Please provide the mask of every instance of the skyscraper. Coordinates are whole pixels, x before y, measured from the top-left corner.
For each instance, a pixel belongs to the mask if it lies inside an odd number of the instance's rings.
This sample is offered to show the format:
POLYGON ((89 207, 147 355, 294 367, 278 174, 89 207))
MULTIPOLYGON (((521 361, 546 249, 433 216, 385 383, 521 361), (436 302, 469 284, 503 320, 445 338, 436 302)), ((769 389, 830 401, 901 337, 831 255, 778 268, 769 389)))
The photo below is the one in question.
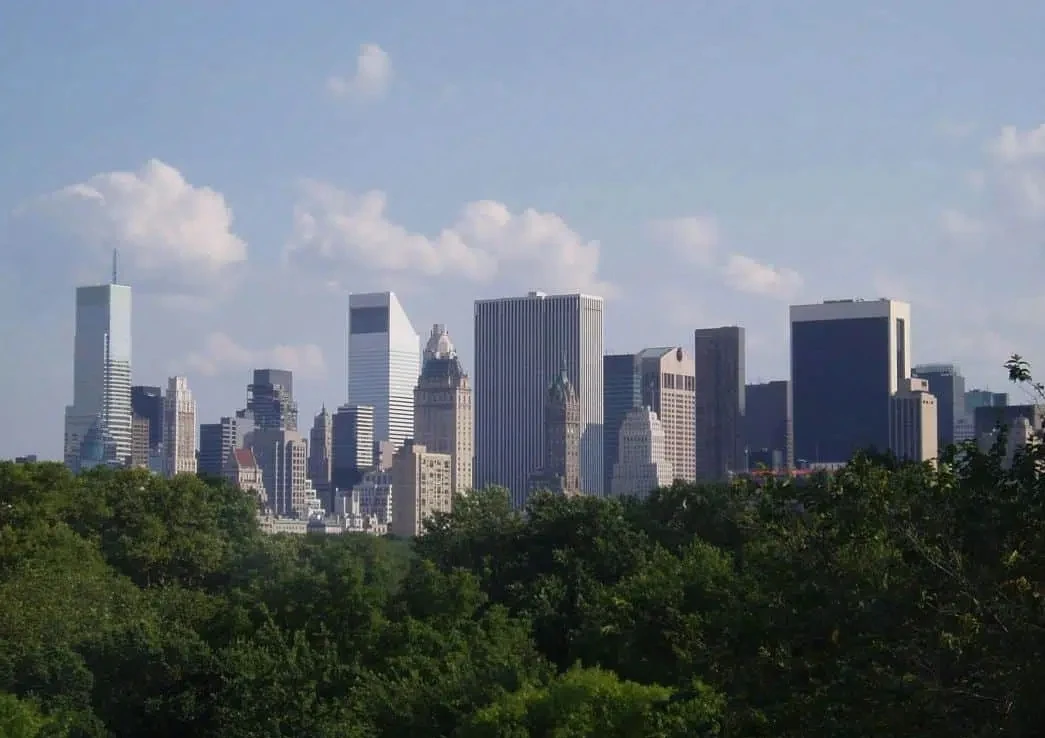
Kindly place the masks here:
POLYGON ((195 474, 197 470, 196 419, 196 404, 185 377, 171 377, 168 381, 167 391, 164 398, 164 438, 163 447, 166 459, 165 468, 168 477, 183 473, 195 474))
POLYGON ((691 481, 695 480, 695 440, 694 436, 695 386, 695 369, 692 357, 682 347, 657 347, 645 349, 634 355, 611 355, 604 357, 605 430, 604 435, 604 474, 608 480, 618 459, 619 429, 626 415, 634 408, 648 407, 657 414, 665 440, 665 456, 677 478, 691 481))
POLYGON ((676 477, 671 464, 665 459, 666 437, 662 424, 654 411, 647 407, 637 407, 630 410, 621 426, 619 438, 620 452, 613 466, 611 493, 615 496, 631 496, 646 497, 654 490, 671 485, 676 477))
POLYGON ((159 447, 163 439, 163 392, 161 387, 136 385, 131 387, 131 402, 133 414, 142 418, 148 422, 148 448, 153 451, 159 447))
POLYGON ((333 511, 334 507, 331 492, 333 445, 333 427, 332 416, 326 409, 324 405, 319 413, 315 416, 309 439, 308 476, 325 508, 329 511, 333 511))
POLYGON ((754 469, 760 464, 777 471, 793 467, 793 420, 791 386, 787 379, 762 383, 748 384, 745 389, 745 446, 747 450, 749 469, 754 469))
POLYGON ((374 410, 374 436, 376 441, 388 440, 397 448, 413 434, 414 389, 420 373, 421 363, 420 339, 394 292, 350 294, 349 309, 348 371, 348 400, 349 404, 371 406, 374 410))
POLYGON ((359 482, 365 472, 375 466, 374 421, 374 409, 368 406, 343 405, 332 417, 332 486, 339 491, 351 490, 353 486, 359 482))
POLYGON ((914 377, 903 380, 899 389, 890 399, 889 418, 890 428, 889 448, 896 457, 902 460, 919 462, 936 460, 938 453, 938 419, 937 398, 930 393, 928 379, 914 377))
POLYGON ((293 398, 293 376, 291 371, 275 369, 254 369, 252 382, 248 387, 247 410, 253 413, 255 429, 297 431, 298 411, 297 405, 293 398))
POLYGON ((936 397, 938 438, 938 448, 942 450, 955 442, 955 429, 965 415, 965 380, 959 368, 953 364, 924 364, 916 366, 912 369, 912 376, 927 380, 929 393, 936 397))
POLYGON ((858 451, 872 447, 884 452, 889 447, 889 417, 890 399, 910 375, 910 307, 907 303, 885 299, 871 300, 847 299, 808 305, 790 306, 791 360, 795 458, 810 463, 845 463, 858 451))
POLYGON ((544 452, 542 463, 531 478, 530 490, 543 490, 569 496, 580 494, 580 407, 578 397, 570 380, 564 357, 559 373, 554 377, 547 392, 545 408, 544 452))
POLYGON ((65 463, 75 472, 80 470, 81 447, 93 425, 98 425, 98 433, 104 446, 103 455, 105 463, 116 465, 130 463, 132 437, 131 378, 131 290, 129 286, 116 284, 115 269, 112 284, 82 287, 76 290, 76 320, 73 369, 74 383, 73 403, 65 408, 65 463))
POLYGON ((696 479, 707 481, 720 481, 728 479, 731 474, 746 471, 747 467, 744 439, 745 389, 745 332, 742 327, 731 326, 696 330, 694 356, 696 397, 694 415, 695 419, 696 479))
POLYGON ((578 396, 580 411, 580 486, 583 493, 599 495, 603 494, 603 298, 578 294, 555 296, 533 291, 526 296, 476 301, 475 308, 475 486, 499 485, 509 488, 517 505, 524 504, 530 475, 543 464, 546 392, 552 378, 558 374, 565 353, 568 377, 578 396))
POLYGON ((604 421, 604 460, 603 464, 604 480, 604 491, 608 493, 611 489, 611 484, 614 466, 618 462, 620 429, 626 417, 631 410, 642 406, 642 391, 639 355, 633 354, 614 354, 604 356, 603 363, 604 421))
POLYGON ((217 424, 200 424, 199 429, 198 473, 217 477, 224 473, 225 466, 233 451, 244 446, 246 435, 254 430, 251 411, 241 410, 234 416, 223 416, 217 424))
POLYGON ((429 453, 449 453, 453 459, 452 482, 455 495, 464 493, 472 488, 473 448, 473 432, 472 393, 468 376, 464 371, 444 325, 435 324, 424 352, 424 362, 420 378, 414 392, 414 442, 425 447, 429 453))

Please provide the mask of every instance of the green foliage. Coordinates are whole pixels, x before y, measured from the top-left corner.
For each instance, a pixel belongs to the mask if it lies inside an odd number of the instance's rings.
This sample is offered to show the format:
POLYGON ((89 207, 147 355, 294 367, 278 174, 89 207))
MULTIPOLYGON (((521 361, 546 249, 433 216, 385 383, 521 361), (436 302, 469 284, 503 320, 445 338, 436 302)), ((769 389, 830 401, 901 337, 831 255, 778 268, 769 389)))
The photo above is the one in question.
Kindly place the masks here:
MULTIPOLYGON (((456 500, 454 512, 428 521, 425 535, 413 542, 362 536, 261 536, 252 498, 218 480, 160 479, 140 471, 95 470, 75 478, 57 464, 0 464, 0 736, 126 738, 142 736, 375 738, 379 736, 469 738, 691 737, 1031 736, 1045 723, 1045 706, 1038 694, 1045 675, 1045 454, 1034 448, 1007 466, 1001 453, 983 454, 970 447, 932 467, 861 456, 831 478, 725 486, 673 485, 642 501, 534 496, 525 511, 512 510, 505 490, 482 490, 456 500)), ((1029 368, 1014 356, 1013 379, 1034 386, 1029 368)))

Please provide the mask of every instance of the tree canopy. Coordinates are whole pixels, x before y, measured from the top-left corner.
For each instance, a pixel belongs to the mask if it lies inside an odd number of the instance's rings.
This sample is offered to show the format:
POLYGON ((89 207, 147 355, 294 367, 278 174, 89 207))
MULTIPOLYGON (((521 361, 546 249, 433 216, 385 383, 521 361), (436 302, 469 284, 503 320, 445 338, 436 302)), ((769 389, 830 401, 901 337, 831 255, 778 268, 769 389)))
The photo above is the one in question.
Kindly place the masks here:
POLYGON ((934 467, 857 458, 837 474, 801 480, 703 486, 678 483, 641 500, 536 495, 523 512, 512 511, 504 490, 488 489, 457 500, 453 514, 438 515, 415 542, 365 536, 264 536, 258 530, 252 498, 218 480, 160 479, 145 472, 96 469, 74 478, 60 464, 0 464, 0 737, 326 737, 569 738, 940 736, 1036 736, 1045 720, 1039 685, 1045 683, 1045 489, 1038 448, 1005 465, 1001 452, 983 454, 971 446, 934 467))

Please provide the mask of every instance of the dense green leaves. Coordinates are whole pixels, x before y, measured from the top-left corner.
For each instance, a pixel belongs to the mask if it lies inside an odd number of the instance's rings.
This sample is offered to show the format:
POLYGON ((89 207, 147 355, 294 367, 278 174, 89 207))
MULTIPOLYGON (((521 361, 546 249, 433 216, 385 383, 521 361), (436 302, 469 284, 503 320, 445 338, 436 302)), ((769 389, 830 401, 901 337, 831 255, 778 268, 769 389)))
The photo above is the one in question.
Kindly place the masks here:
POLYGON ((95 470, 76 479, 55 464, 0 464, 0 736, 136 737, 140 736, 550 738, 677 737, 1031 736, 1045 723, 1045 581, 1045 456, 1037 449, 1008 465, 997 455, 964 449, 935 468, 860 457, 838 474, 797 484, 674 485, 643 501, 535 496, 525 511, 513 511, 503 489, 458 498, 453 515, 439 515, 416 543, 363 536, 261 536, 252 498, 218 480, 160 479, 142 472, 95 470))

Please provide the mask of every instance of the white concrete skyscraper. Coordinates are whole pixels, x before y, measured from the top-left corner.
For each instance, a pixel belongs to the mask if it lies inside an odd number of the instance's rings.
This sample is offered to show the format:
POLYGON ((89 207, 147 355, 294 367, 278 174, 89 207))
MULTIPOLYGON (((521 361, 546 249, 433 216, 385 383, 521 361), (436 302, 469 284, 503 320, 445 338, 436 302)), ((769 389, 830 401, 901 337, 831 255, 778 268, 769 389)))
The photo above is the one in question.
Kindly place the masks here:
POLYGON ((164 468, 167 476, 172 477, 181 473, 197 473, 196 442, 196 423, 197 407, 185 377, 171 377, 168 381, 167 391, 164 397, 164 434, 163 447, 166 458, 164 468))
POLYGON ((397 448, 413 435, 414 391, 421 369, 421 353, 420 338, 393 292, 350 294, 349 307, 348 376, 348 404, 374 407, 374 442, 389 441, 397 448))
POLYGON ((579 294, 555 295, 533 292, 524 297, 483 300, 475 302, 475 366, 474 377, 475 439, 475 488, 497 485, 509 488, 515 505, 524 504, 530 475, 544 463, 545 405, 549 386, 565 360, 567 375, 576 392, 580 408, 580 484, 582 493, 597 495, 603 494, 603 298, 579 294))
POLYGON ((73 403, 65 408, 64 461, 75 473, 80 470, 84 443, 92 429, 103 441, 100 451, 101 458, 92 459, 93 463, 120 465, 128 463, 131 453, 132 423, 131 394, 131 286, 116 284, 115 269, 112 284, 81 287, 76 290, 76 317, 73 373, 74 385, 73 403))

